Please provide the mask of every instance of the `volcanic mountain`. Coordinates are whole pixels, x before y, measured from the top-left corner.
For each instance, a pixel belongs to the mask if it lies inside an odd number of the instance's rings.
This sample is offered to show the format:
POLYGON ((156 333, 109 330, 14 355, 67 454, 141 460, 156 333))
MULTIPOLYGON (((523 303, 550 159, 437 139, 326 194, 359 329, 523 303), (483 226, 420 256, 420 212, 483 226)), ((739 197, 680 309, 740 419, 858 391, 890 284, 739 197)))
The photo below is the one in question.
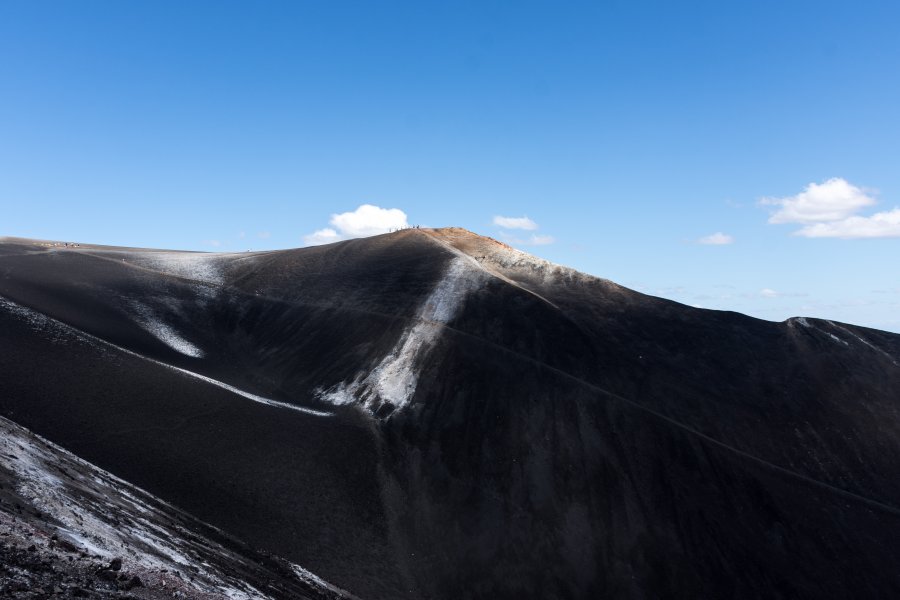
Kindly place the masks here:
MULTIPOLYGON (((0 241, 0 415, 40 436, 41 456, 71 457, 109 487, 110 480, 147 497, 155 515, 169 506, 182 533, 230 541, 218 574, 243 561, 254 588, 274 597, 353 595, 365 599, 734 597, 739 598, 899 597, 900 578, 900 335, 807 317, 772 323, 729 312, 697 309, 650 296, 542 260, 461 229, 413 229, 325 246, 285 251, 208 254, 56 243, 8 238, 0 241), (294 566, 307 580, 286 581, 294 566), (278 583, 263 591, 265 577, 278 583)), ((20 473, 7 453, 0 469, 20 473)))

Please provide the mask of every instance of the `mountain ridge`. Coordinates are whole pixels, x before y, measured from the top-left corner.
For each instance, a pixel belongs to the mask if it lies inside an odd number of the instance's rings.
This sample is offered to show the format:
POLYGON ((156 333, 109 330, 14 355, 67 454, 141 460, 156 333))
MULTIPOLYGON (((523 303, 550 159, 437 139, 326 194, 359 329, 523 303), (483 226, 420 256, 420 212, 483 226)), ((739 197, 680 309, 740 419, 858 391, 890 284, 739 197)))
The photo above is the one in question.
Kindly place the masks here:
POLYGON ((862 591, 873 597, 890 597, 900 586, 889 565, 900 558, 896 440, 900 439, 900 335, 800 316, 776 324, 727 311, 708 311, 653 297, 522 253, 492 239, 450 228, 410 230, 312 248, 256 253, 176 253, 79 246, 69 249, 0 241, 0 359, 0 414, 247 543, 298 564, 362 598, 640 597, 662 595, 836 597, 862 591))

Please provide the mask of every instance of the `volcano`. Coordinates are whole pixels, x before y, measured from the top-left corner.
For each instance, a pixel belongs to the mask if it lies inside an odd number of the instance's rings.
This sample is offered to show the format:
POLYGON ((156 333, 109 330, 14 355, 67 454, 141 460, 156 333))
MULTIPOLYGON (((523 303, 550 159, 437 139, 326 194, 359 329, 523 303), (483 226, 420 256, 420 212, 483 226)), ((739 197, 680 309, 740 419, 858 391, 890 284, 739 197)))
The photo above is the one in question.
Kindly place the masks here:
POLYGON ((149 552, 166 554, 170 569, 207 569, 187 595, 243 593, 249 597, 457 598, 897 598, 900 588, 900 335, 803 316, 776 323, 731 312, 698 309, 654 297, 542 260, 462 229, 414 229, 317 247, 282 251, 208 254, 2 238, 0 242, 0 409, 8 439, 22 439, 0 456, 0 480, 15 493, 0 504, 6 522, 25 523, 14 507, 30 501, 45 516, 45 528, 103 562, 121 551, 102 544, 125 521, 145 524, 113 540, 139 568, 149 552), (108 535, 66 518, 66 502, 93 506, 108 535), (147 527, 159 538, 183 540, 166 551, 147 544, 147 527))

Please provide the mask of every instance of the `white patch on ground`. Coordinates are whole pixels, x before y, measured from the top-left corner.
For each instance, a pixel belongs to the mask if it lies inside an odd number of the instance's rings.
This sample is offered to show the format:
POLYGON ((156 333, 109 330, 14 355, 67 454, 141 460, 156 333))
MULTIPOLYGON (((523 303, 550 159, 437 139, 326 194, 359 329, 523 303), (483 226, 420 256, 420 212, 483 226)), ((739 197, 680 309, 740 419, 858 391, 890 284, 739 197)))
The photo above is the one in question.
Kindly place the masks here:
POLYGON ((322 579, 313 573, 294 563, 289 563, 292 570, 298 578, 314 586, 324 588, 331 591, 340 596, 348 598, 356 598, 348 592, 322 579))
POLYGON ((130 259, 144 267, 173 275, 179 277, 216 285, 221 285, 225 282, 222 267, 222 256, 217 254, 182 252, 145 252, 130 259))
MULTIPOLYGON (((218 544, 188 531, 174 515, 179 511, 167 503, 95 466, 4 418, 0 418, 0 465, 14 475, 17 492, 43 513, 50 516, 57 535, 93 555, 106 559, 121 557, 131 572, 137 572, 145 583, 154 583, 193 598, 198 594, 245 600, 269 597, 255 587, 234 577, 230 565, 242 560, 218 544), (191 575, 190 581, 176 575, 179 571, 191 575)), ((297 578, 307 585, 342 596, 349 595, 302 568, 289 563, 297 578)))
POLYGON ((357 398, 353 394, 359 388, 355 383, 348 387, 346 383, 341 383, 327 391, 321 391, 317 394, 318 398, 331 404, 339 406, 353 404, 357 402, 357 398))
POLYGON ((148 332, 171 348, 187 356, 198 358, 202 358, 205 354, 202 350, 184 338, 172 327, 161 319, 155 311, 145 304, 133 300, 129 305, 136 317, 137 322, 148 332))
POLYGON ((204 352, 183 338, 168 325, 160 321, 157 321, 147 324, 148 329, 151 333, 170 347, 179 352, 188 356, 199 358, 204 357, 204 352))
POLYGON ((80 531, 66 528, 60 528, 59 533, 80 548, 83 548, 88 554, 105 557, 109 557, 109 552, 107 547, 97 545, 84 534, 80 531))
POLYGON ((163 363, 146 357, 141 357, 145 359, 203 381, 231 392, 237 395, 262 404, 294 410, 313 415, 322 417, 333 416, 333 413, 315 410, 259 396, 245 391, 228 384, 188 370, 163 363))
POLYGON ((553 307, 558 308, 554 303, 536 292, 509 278, 496 267, 500 267, 512 270, 525 268, 530 275, 538 274, 542 280, 546 280, 551 274, 566 271, 576 272, 504 245, 498 249, 492 249, 490 256, 486 255, 476 258, 460 250, 444 239, 428 235, 429 239, 453 253, 460 259, 465 261, 480 270, 536 297, 553 307))
POLYGON ((106 352, 107 347, 106 343, 98 343, 98 338, 80 335, 76 330, 43 314, 20 305, 0 295, 0 309, 14 316, 29 326, 44 339, 56 344, 64 345, 75 344, 82 344, 106 352))
POLYGON ((483 285, 485 278, 482 269, 473 269, 463 257, 456 257, 450 262, 444 275, 420 308, 414 325, 406 330, 393 350, 367 375, 350 383, 342 383, 319 393, 319 398, 335 405, 359 403, 372 413, 383 403, 389 403, 396 409, 401 409, 409 404, 415 392, 418 379, 417 365, 437 343, 445 325, 453 319, 461 308, 468 294, 483 285))
POLYGON ((880 348, 874 345, 867 340, 860 336, 855 334, 846 328, 836 324, 831 321, 827 321, 831 326, 841 330, 868 347, 882 354, 891 360, 892 364, 896 365, 898 364, 892 355, 880 348))
MULTIPOLYGON (((58 534, 91 554, 108 559, 123 555, 122 548, 129 548, 128 561, 149 569, 170 569, 191 564, 175 546, 184 540, 173 537, 172 533, 151 525, 146 519, 120 519, 115 517, 141 512, 161 518, 157 510, 137 500, 136 495, 119 496, 116 489, 132 487, 118 478, 89 464, 38 436, 19 435, 17 430, 4 426, 5 434, 0 442, 0 452, 17 457, 4 463, 18 478, 17 491, 30 501, 34 506, 61 523, 58 534), (90 488, 95 493, 85 494, 81 472, 87 467, 92 474, 90 488), (60 466, 69 466, 66 471, 74 482, 65 484, 54 473, 60 466), (70 484, 82 488, 81 492, 75 494, 70 484), (59 455, 72 465, 60 465, 59 455), (112 504, 107 500, 114 497, 122 504, 112 504)), ((202 586, 200 591, 211 592, 217 588, 202 586)), ((201 571, 201 575, 214 580, 213 574, 201 571)))
MULTIPOLYGON (((835 342, 846 346, 850 346, 847 342, 839 337, 818 327, 811 323, 804 317, 796 317, 788 320, 789 324, 797 323, 804 327, 818 332, 824 335, 826 335, 835 342)), ((829 324, 833 325, 829 320, 829 324)))
POLYGON ((839 343, 843 344, 845 346, 849 346, 848 342, 829 332, 826 332, 829 337, 836 342, 839 343))
POLYGON ((60 336, 66 339, 70 339, 74 337, 91 342, 95 345, 105 346, 183 374, 221 388, 241 397, 266 405, 293 410, 320 417, 333 416, 333 413, 315 410, 267 398, 250 393, 218 380, 144 356, 82 331, 48 316, 17 304, 5 298, 0 295, 0 307, 21 318, 39 331, 54 330, 55 336, 45 336, 54 341, 60 336))
MULTIPOLYGON (((859 335, 855 334, 850 330, 829 320, 824 321, 830 326, 843 332, 869 348, 881 354, 887 358, 896 366, 898 363, 893 355, 873 344, 859 335)), ((848 347, 851 345, 845 340, 812 324, 805 317, 797 317, 789 320, 790 323, 796 322, 803 326, 827 335, 834 341, 848 347)))
POLYGON ((849 346, 850 344, 840 338, 832 333, 829 333, 828 336, 835 341, 840 344, 844 344, 845 346, 849 346))

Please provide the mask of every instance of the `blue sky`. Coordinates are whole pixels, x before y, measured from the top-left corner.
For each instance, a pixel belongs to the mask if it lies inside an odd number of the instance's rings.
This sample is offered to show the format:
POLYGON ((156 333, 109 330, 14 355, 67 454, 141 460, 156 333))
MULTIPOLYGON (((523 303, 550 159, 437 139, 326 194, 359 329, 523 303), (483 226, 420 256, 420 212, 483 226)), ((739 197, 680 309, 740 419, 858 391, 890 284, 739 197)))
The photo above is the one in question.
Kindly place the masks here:
POLYGON ((300 247, 328 228, 338 237, 376 230, 384 213, 344 215, 364 205, 401 210, 410 224, 462 226, 512 243, 535 254, 652 294, 707 308, 734 310, 773 320, 804 314, 900 331, 900 199, 900 8, 892 2, 408 2, 0 2, 0 234, 125 245, 212 250, 300 247), (502 228, 493 222, 495 217, 528 218, 538 229, 502 228))

